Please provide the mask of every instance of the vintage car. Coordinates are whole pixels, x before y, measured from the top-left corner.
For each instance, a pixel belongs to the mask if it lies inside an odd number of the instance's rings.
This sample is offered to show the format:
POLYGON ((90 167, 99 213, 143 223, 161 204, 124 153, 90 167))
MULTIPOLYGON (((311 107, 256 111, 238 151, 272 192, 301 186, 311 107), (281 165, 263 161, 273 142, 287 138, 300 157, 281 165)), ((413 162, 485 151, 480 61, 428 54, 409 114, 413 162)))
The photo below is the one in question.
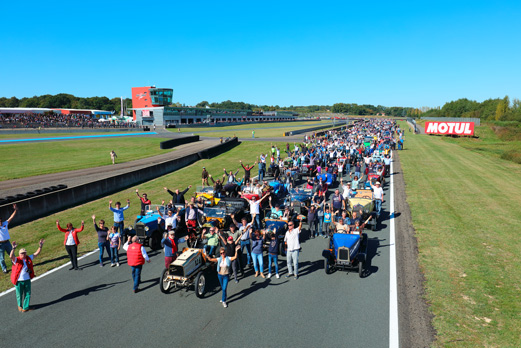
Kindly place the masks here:
POLYGON ((377 222, 375 208, 375 204, 372 189, 360 189, 355 191, 356 193, 354 197, 349 198, 349 205, 347 209, 351 217, 354 210, 362 220, 367 220, 370 216, 374 217, 365 225, 370 226, 372 230, 375 230, 377 222))
POLYGON ((202 197, 205 206, 216 206, 220 199, 215 196, 215 193, 213 187, 209 186, 197 186, 196 192, 195 195, 197 200, 200 197, 202 197))
POLYGON ((226 211, 226 207, 220 206, 216 206, 212 207, 204 207, 204 214, 202 224, 203 222, 203 227, 212 227, 210 226, 216 227, 220 229, 228 227, 231 221, 229 217, 227 216, 226 211))
POLYGON ((367 236, 365 233, 360 236, 360 234, 356 234, 334 233, 329 240, 328 249, 323 250, 322 254, 325 259, 325 270, 326 274, 330 274, 335 270, 339 270, 358 271, 360 277, 362 277, 364 272, 364 263, 366 262, 367 236))
POLYGON ((310 206, 313 193, 313 189, 301 188, 291 188, 289 191, 289 195, 286 200, 285 205, 291 206, 293 210, 296 214, 303 215, 305 220, 307 216, 308 210, 310 206))
POLYGON ((207 261, 206 256, 203 251, 203 249, 197 248, 184 248, 181 255, 166 268, 163 270, 159 285, 161 292, 168 293, 172 287, 176 288, 183 287, 195 286, 195 292, 197 297, 202 298, 206 291, 206 284, 208 273, 213 270, 211 262, 207 261))
POLYGON ((161 248, 160 244, 162 236, 159 230, 158 219, 160 215, 157 211, 158 206, 163 215, 165 215, 167 210, 166 206, 160 205, 147 205, 145 208, 145 215, 138 215, 134 224, 134 226, 130 226, 126 228, 126 235, 135 235, 138 237, 141 244, 149 246, 153 251, 161 248))
POLYGON ((329 186, 327 187, 331 187, 334 181, 334 176, 330 173, 324 173, 317 176, 318 181, 319 180, 322 179, 322 181, 326 183, 329 186))
POLYGON ((275 233, 277 238, 279 239, 279 253, 282 257, 286 255, 286 250, 284 242, 284 238, 288 227, 288 221, 282 219, 278 219, 275 215, 264 220, 265 228, 271 232, 275 233))
MULTIPOLYGON (((384 174, 385 176, 385 170, 383 165, 378 165, 373 167, 368 171, 367 176, 367 182, 371 181, 372 186, 373 185, 378 181, 383 185, 385 181, 384 174)), ((367 186, 371 186, 366 184, 366 188, 367 186)))

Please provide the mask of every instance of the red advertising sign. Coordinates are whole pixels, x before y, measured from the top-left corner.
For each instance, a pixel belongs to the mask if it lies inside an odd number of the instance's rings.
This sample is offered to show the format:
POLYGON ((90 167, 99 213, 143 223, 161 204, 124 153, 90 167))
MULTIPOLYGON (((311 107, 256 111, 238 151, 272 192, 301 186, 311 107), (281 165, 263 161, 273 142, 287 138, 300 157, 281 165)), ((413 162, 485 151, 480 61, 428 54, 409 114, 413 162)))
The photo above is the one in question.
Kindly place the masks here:
POLYGON ((474 122, 426 122, 425 127, 425 134, 433 134, 456 135, 467 135, 471 136, 474 135, 474 122))

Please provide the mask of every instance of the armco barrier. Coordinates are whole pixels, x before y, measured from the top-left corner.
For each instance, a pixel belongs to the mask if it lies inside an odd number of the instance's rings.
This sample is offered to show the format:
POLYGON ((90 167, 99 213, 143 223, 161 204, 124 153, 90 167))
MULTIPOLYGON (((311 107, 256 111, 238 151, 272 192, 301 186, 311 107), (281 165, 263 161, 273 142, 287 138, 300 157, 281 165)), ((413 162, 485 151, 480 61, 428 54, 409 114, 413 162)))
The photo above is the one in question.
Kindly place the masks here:
POLYGON ((330 127, 333 125, 331 124, 327 124, 329 125, 325 125, 308 128, 296 130, 288 132, 283 133, 283 136, 288 136, 300 134, 316 130, 318 130, 330 127))
POLYGON ((10 226, 16 226, 48 215, 57 212, 106 196, 112 193, 117 192, 140 183, 148 181, 184 167, 203 158, 210 158, 226 151, 239 144, 237 138, 233 138, 227 142, 222 143, 203 151, 185 156, 181 158, 166 161, 143 168, 130 171, 126 173, 64 189, 60 189, 53 191, 50 190, 43 194, 29 198, 19 200, 15 200, 0 206, 0 216, 6 220, 12 212, 12 204, 16 202, 19 209, 20 213, 15 216, 10 226))
POLYGON ((178 138, 173 139, 161 142, 160 143, 160 149, 168 149, 181 145, 193 142, 199 141, 199 136, 197 135, 195 136, 190 136, 178 138))

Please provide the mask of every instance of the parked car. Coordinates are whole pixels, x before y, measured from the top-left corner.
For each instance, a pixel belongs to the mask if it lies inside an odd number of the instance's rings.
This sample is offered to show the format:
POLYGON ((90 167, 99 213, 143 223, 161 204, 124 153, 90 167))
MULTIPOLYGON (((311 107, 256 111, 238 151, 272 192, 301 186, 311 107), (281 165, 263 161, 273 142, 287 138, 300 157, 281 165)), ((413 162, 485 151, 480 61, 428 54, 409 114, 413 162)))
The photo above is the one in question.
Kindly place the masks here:
POLYGON ((322 254, 325 259, 325 270, 326 274, 330 274, 336 270, 358 271, 359 277, 363 277, 364 267, 364 263, 366 262, 367 236, 365 233, 360 236, 360 234, 356 234, 334 233, 329 241, 328 249, 323 250, 322 254))

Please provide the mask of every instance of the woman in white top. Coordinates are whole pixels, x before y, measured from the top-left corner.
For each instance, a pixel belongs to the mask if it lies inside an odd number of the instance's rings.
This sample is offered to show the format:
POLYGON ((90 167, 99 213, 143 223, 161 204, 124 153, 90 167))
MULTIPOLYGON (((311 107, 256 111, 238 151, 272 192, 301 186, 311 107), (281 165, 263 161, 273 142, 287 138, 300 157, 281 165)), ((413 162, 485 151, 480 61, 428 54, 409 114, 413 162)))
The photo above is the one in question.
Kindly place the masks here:
POLYGON ((225 256, 225 248, 221 247, 220 250, 220 258, 213 258, 208 255, 206 256, 207 260, 213 262, 217 262, 218 277, 222 290, 222 297, 221 301, 223 305, 223 307, 227 307, 226 301, 227 297, 227 287, 229 280, 229 270, 231 266, 231 262, 237 258, 237 253, 241 246, 237 246, 235 250, 235 255, 232 257, 225 256))

